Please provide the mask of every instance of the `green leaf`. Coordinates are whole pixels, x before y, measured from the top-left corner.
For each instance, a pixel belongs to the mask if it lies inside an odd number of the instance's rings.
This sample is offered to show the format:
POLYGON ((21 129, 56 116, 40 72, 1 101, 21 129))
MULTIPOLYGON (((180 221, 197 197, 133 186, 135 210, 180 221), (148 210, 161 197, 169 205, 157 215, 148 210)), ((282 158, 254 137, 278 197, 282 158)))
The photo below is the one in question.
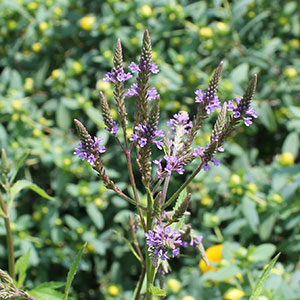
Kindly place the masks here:
POLYGON ((43 288, 41 289, 35 289, 29 292, 30 295, 39 299, 40 300, 61 300, 63 296, 63 294, 62 293, 50 288, 43 288))
POLYGON ((27 252, 23 255, 16 261, 15 270, 16 274, 18 274, 18 278, 17 285, 18 288, 22 287, 26 277, 26 272, 28 265, 29 258, 30 256, 31 248, 29 248, 27 252))
MULTIPOLYGON (((175 206, 173 208, 173 213, 175 212, 182 203, 186 197, 187 196, 187 192, 185 188, 180 194, 177 199, 175 206)), ((178 222, 172 224, 171 227, 173 229, 177 229, 181 228, 184 223, 184 216, 180 218, 178 222)))
POLYGON ((95 204, 93 203, 89 203, 87 207, 87 212, 92 221, 97 228, 97 229, 102 230, 104 226, 104 220, 103 216, 99 211, 95 204))
POLYGON ((30 153, 31 152, 28 152, 24 154, 19 160, 16 164, 16 166, 13 174, 11 178, 10 179, 10 184, 12 184, 20 168, 23 164, 26 159, 30 153))
MULTIPOLYGON (((70 112, 66 107, 62 101, 61 101, 58 106, 56 114, 56 120, 59 128, 60 128, 63 130, 67 130, 71 125, 71 117, 70 112)), ((61 98, 60 100, 62 100, 61 98)))
POLYGON ((158 296, 166 296, 166 291, 156 287, 151 284, 150 285, 150 290, 153 295, 158 296))
POLYGON ((296 132, 293 132, 289 133, 287 137, 286 137, 282 146, 282 152, 289 152, 293 154, 294 158, 298 156, 297 155, 299 150, 299 134, 296 132))
POLYGON ((269 238, 271 234, 277 218, 275 215, 270 215, 261 225, 259 229, 259 235, 260 237, 263 241, 268 239, 269 238))
POLYGON ((260 117, 260 119, 264 126, 269 130, 273 132, 276 130, 277 126, 276 120, 272 109, 270 106, 270 104, 266 102, 263 102, 260 107, 258 113, 260 117))
POLYGON ((251 257, 255 258, 255 261, 261 261, 269 259, 274 253, 277 247, 272 244, 268 243, 265 244, 262 244, 256 247, 255 248, 251 253, 251 257))
POLYGON ((11 200, 13 200, 22 189, 28 188, 32 190, 41 196, 49 200, 54 201, 55 199, 47 194, 44 190, 35 184, 27 180, 19 180, 12 186, 11 191, 11 200))
POLYGON ((87 245, 87 243, 85 243, 82 247, 81 249, 76 256, 74 261, 69 271, 67 276, 67 280, 64 294, 63 299, 63 300, 67 300, 68 299, 68 295, 70 290, 71 284, 76 273, 80 260, 82 256, 83 252, 87 245))
POLYGON ((280 253, 278 253, 272 260, 268 266, 261 275, 256 283, 256 284, 252 293, 249 300, 257 300, 261 293, 265 283, 272 269, 280 255, 280 253))
POLYGON ((244 197, 242 201, 242 211, 244 215, 247 220, 250 227, 253 232, 256 233, 258 229, 259 221, 259 219, 258 214, 256 210, 256 206, 254 202, 249 199, 248 197, 244 197))
POLYGON ((220 270, 208 272, 202 276, 202 280, 210 280, 217 281, 221 282, 228 279, 233 278, 240 272, 240 270, 237 266, 233 265, 231 265, 220 269, 220 270))

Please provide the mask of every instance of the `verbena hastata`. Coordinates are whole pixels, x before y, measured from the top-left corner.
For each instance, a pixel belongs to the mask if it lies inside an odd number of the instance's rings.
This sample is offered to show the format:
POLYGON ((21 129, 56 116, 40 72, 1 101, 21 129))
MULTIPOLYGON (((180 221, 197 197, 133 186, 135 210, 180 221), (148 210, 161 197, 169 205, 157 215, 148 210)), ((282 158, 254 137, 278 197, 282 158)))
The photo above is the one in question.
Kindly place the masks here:
POLYGON ((96 171, 108 189, 115 191, 118 195, 137 207, 138 215, 138 221, 145 235, 145 255, 143 256, 135 234, 136 226, 132 232, 136 252, 142 265, 142 272, 134 294, 134 299, 140 299, 144 296, 149 300, 159 289, 153 286, 156 275, 161 276, 168 272, 168 261, 171 257, 178 256, 184 247, 196 247, 202 256, 206 256, 202 244, 202 236, 196 236, 191 226, 184 223, 184 215, 188 208, 191 194, 186 194, 185 189, 195 176, 202 170, 207 171, 213 166, 218 166, 219 162, 214 156, 219 152, 224 152, 224 142, 241 120, 248 126, 252 124, 252 119, 257 117, 256 113, 251 107, 251 102, 255 93, 257 78, 256 74, 251 80, 242 98, 222 104, 217 95, 217 89, 222 70, 223 62, 219 64, 211 79, 207 90, 203 91, 199 89, 195 91, 196 114, 191 118, 186 111, 180 111, 169 120, 170 132, 165 133, 158 127, 160 112, 160 97, 157 90, 149 85, 149 76, 158 73, 160 68, 151 59, 152 49, 149 33, 146 29, 144 35, 140 60, 138 64, 133 62, 129 66, 130 72, 124 72, 121 41, 117 41, 114 53, 114 66, 111 72, 107 73, 104 80, 112 82, 114 86, 114 97, 118 113, 118 122, 114 122, 107 99, 100 91, 100 105, 106 129, 113 135, 125 154, 130 181, 134 197, 128 196, 110 179, 105 170, 103 163, 102 155, 106 150, 100 137, 92 137, 80 121, 74 120, 81 142, 73 154, 78 155, 83 160, 87 160, 96 171), (210 137, 210 143, 203 147, 194 147, 194 141, 205 119, 218 108, 219 113, 210 137), (173 173, 184 174, 186 166, 195 160, 199 161, 199 165, 196 169, 178 189, 173 195, 168 198, 168 187, 173 173), (147 207, 141 205, 136 185, 136 180, 142 181, 147 198, 147 207), (136 160, 140 174, 140 179, 133 175, 131 153, 133 146, 135 146, 136 160), (134 117, 128 116, 126 109, 126 104, 135 100, 136 111, 134 117), (152 158, 152 147, 157 147, 162 153, 159 159, 152 158), (125 88, 125 82, 133 78, 134 73, 137 73, 136 82, 125 88), (126 134, 127 128, 132 128, 133 132, 129 139, 126 134), (177 199, 176 204, 171 212, 166 209, 177 199), (142 286, 146 274, 147 289, 143 291, 142 286))

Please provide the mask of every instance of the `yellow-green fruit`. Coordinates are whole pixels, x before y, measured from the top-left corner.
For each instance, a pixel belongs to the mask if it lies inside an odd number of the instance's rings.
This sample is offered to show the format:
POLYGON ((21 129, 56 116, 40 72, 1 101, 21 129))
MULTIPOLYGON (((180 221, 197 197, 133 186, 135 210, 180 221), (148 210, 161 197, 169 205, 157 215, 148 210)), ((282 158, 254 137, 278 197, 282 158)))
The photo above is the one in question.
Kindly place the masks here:
POLYGON ((39 53, 40 52, 42 48, 42 44, 38 42, 37 42, 32 45, 32 49, 35 53, 39 53))
POLYGON ((217 22, 217 32, 222 35, 225 35, 229 33, 229 27, 227 23, 221 22, 217 22))
POLYGON ((200 36, 204 38, 209 38, 213 36, 213 30, 209 27, 202 27, 201 29, 200 27, 199 34, 200 36))
POLYGON ((143 5, 141 8, 141 15, 146 18, 148 18, 154 15, 153 14, 152 8, 148 5, 143 5))
POLYGON ((285 153, 282 153, 279 159, 279 161, 280 165, 285 166, 293 165, 294 163, 294 155, 293 157, 292 153, 288 152, 283 152, 285 153))
POLYGON ((174 279, 169 279, 167 282, 168 290, 169 288, 170 292, 175 293, 175 294, 179 292, 181 289, 181 284, 178 280, 174 279))
POLYGON ((298 74, 297 70, 293 67, 287 67, 286 69, 285 67, 284 73, 287 78, 292 79, 296 78, 298 75, 298 74))
POLYGON ((49 28, 49 24, 48 23, 44 21, 45 22, 41 22, 39 25, 39 27, 40 31, 44 32, 49 28))
POLYGON ((80 26, 83 30, 88 31, 90 31, 91 30, 93 26, 96 21, 96 18, 93 16, 86 16, 80 19, 80 26))
POLYGON ((74 63, 73 61, 72 68, 74 72, 74 73, 79 74, 82 72, 83 68, 81 63, 76 61, 74 63))
POLYGON ((16 29, 17 25, 17 22, 14 20, 9 20, 8 19, 7 24, 8 29, 12 31, 16 29))
POLYGON ((242 290, 235 288, 230 288, 229 291, 228 289, 224 295, 224 299, 227 300, 238 300, 242 298, 245 294, 242 290))
POLYGON ((110 296, 117 296, 120 292, 120 288, 119 290, 118 286, 114 285, 110 285, 108 288, 108 292, 110 296))
POLYGON ((283 199, 281 195, 279 194, 274 194, 270 197, 270 201, 276 204, 281 204, 283 201, 283 199))
POLYGON ((181 299, 184 300, 195 300, 197 299, 192 296, 185 296, 181 299))

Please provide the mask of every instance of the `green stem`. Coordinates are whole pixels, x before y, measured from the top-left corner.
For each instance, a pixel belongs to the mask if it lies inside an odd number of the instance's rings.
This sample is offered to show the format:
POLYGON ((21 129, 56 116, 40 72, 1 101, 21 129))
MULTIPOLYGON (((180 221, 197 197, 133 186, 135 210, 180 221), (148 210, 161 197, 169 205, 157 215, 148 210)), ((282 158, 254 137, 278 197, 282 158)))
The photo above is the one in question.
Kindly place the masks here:
MULTIPOLYGON (((152 294, 150 290, 150 286, 153 282, 154 272, 154 268, 150 260, 149 251, 148 252, 148 247, 146 247, 146 275, 147 283, 146 300, 152 300, 152 294)), ((153 197, 149 186, 146 187, 147 197, 147 231, 152 229, 152 215, 153 197)))
POLYGON ((144 266, 142 269, 142 272, 140 276, 136 292, 134 299, 135 300, 140 300, 142 284, 143 284, 144 279, 146 271, 146 269, 144 266))
POLYGON ((171 205, 174 200, 176 200, 179 195, 189 184, 200 171, 201 170, 204 163, 204 161, 202 161, 200 165, 198 167, 191 175, 182 185, 171 197, 162 207, 162 210, 166 209, 169 205, 171 205))
POLYGON ((9 216, 7 212, 6 207, 3 200, 1 193, 0 195, 0 202, 1 208, 4 214, 4 216, 6 231, 7 246, 8 252, 8 268, 9 274, 14 280, 15 278, 15 263, 14 252, 13 241, 13 237, 10 224, 9 216))
POLYGON ((217 237, 219 242, 221 243, 225 240, 224 239, 219 227, 217 225, 215 228, 214 226, 214 231, 217 237))
POLYGON ((130 156, 130 149, 127 148, 125 152, 126 159, 129 176, 132 188, 134 194, 135 200, 137 204, 137 208, 139 215, 141 219, 142 225, 144 229, 145 233, 147 230, 143 214, 140 207, 140 203, 134 177, 132 167, 130 156))

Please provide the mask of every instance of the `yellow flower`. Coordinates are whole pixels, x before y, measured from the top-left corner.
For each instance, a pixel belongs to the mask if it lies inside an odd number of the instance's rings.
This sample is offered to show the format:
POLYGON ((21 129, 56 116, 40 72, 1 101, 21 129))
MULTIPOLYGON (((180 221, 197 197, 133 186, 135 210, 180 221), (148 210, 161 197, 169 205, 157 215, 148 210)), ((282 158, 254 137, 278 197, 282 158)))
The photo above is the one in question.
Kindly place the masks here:
POLYGON ((293 67, 287 67, 286 69, 285 67, 284 73, 287 78, 292 79, 297 77, 298 75, 298 74, 297 70, 293 67))
POLYGON ((146 18, 150 18, 149 17, 153 16, 153 12, 151 7, 148 5, 143 5, 141 8, 141 15, 146 18))
POLYGON ((283 152, 285 153, 282 153, 279 159, 279 163, 283 166, 287 166, 295 164, 294 163, 294 155, 293 157, 292 153, 288 152, 283 152))
POLYGON ((34 85, 34 80, 32 78, 28 77, 29 78, 25 78, 24 88, 26 92, 32 92, 34 85))
POLYGON ((42 48, 42 44, 38 42, 34 43, 32 46, 32 50, 36 53, 40 52, 42 48))
POLYGON ((17 100, 13 100, 11 103, 11 107, 12 106, 14 110, 19 111, 22 109, 22 104, 21 100, 15 99, 17 100))
POLYGON ((217 22, 217 27, 218 33, 222 34, 220 35, 224 35, 228 33, 229 33, 229 27, 227 23, 221 22, 217 22))
POLYGON ((7 22, 7 26, 9 30, 14 31, 12 30, 16 29, 17 25, 17 22, 14 20, 8 20, 7 22))
POLYGON ((85 30, 88 31, 90 31, 92 28, 96 20, 97 19, 93 16, 86 16, 80 19, 80 27, 85 30))
POLYGON ((242 290, 235 288, 232 288, 228 289, 224 295, 224 299, 227 300, 238 300, 244 296, 245 294, 242 290))
POLYGON ((38 3, 33 1, 34 2, 30 2, 27 6, 28 10, 33 11, 35 11, 38 7, 38 3))
POLYGON ((115 285, 110 285, 108 288, 108 292, 110 296, 117 296, 120 292, 119 288, 115 285))
POLYGON ((201 29, 200 27, 199 33, 201 37, 205 38, 209 38, 213 36, 213 30, 209 27, 202 27, 201 29))
POLYGON ((44 32, 49 28, 49 24, 48 23, 44 21, 45 22, 41 22, 39 25, 39 27, 40 31, 44 32))
MULTIPOLYGON (((222 244, 218 244, 208 248, 206 251, 206 255, 208 260, 215 263, 218 262, 220 262, 222 258, 222 252, 223 246, 222 244)), ((204 261, 204 260, 201 259, 199 265, 199 267, 203 274, 204 273, 205 273, 212 270, 216 270, 217 268, 211 265, 207 266, 204 261)))
POLYGON ((175 293, 175 294, 179 292, 181 288, 181 285, 179 281, 175 279, 169 279, 167 282, 168 289, 173 293, 175 293))
POLYGON ((72 68, 74 72, 74 73, 79 74, 82 72, 83 68, 81 63, 76 61, 74 63, 73 61, 72 68))
POLYGON ((195 300, 197 299, 192 296, 185 296, 181 299, 184 300, 195 300))
POLYGON ((63 15, 63 10, 59 7, 55 7, 54 10, 54 15, 57 17, 59 17, 63 15))
POLYGON ((52 71, 51 76, 53 79, 58 79, 63 76, 63 71, 60 69, 56 69, 52 71))

